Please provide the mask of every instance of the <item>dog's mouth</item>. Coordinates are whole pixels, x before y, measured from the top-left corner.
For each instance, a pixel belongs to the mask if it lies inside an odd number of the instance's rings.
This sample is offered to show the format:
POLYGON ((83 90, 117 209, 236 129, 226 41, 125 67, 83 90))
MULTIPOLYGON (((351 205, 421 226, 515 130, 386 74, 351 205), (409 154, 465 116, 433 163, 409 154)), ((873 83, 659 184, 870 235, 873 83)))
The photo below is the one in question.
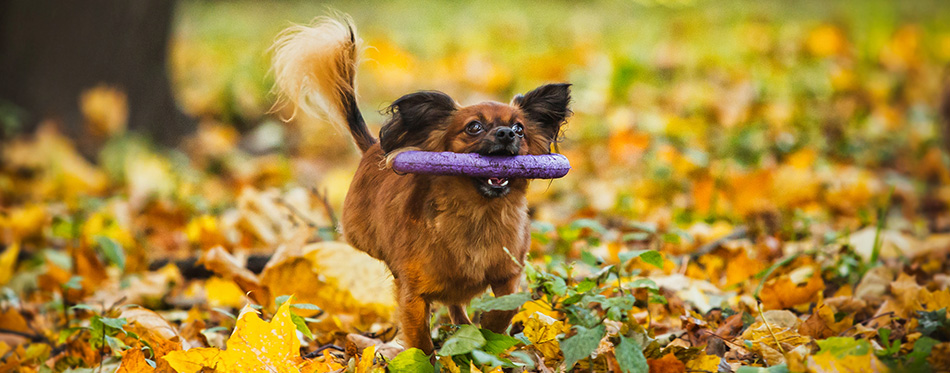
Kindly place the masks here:
POLYGON ((486 198, 495 198, 502 197, 508 194, 510 190, 509 185, 509 178, 496 178, 498 177, 481 178, 475 177, 477 178, 472 178, 479 193, 486 198))
MULTIPOLYGON (((472 178, 476 188, 481 195, 487 198, 496 198, 506 196, 510 191, 509 184, 511 180, 509 178, 497 177, 474 177, 472 178)), ((479 154, 490 156, 512 156, 518 154, 518 144, 516 143, 506 144, 491 143, 485 146, 478 151, 479 154)))

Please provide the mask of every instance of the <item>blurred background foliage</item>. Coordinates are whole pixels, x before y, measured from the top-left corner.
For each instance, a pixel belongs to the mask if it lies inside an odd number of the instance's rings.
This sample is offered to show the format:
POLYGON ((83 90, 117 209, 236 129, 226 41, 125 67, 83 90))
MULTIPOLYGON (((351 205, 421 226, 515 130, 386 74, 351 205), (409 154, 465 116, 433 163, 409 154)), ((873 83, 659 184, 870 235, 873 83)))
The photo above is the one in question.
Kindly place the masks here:
MULTIPOLYGON (((400 95, 420 89, 442 89, 464 105, 490 99, 503 101, 545 82, 566 81, 574 84, 573 116, 560 149, 572 159, 575 169, 564 181, 536 182, 536 200, 562 200, 565 208, 539 209, 540 220, 562 220, 570 216, 606 212, 627 218, 662 221, 733 220, 764 212, 865 216, 864 225, 892 186, 898 188, 911 212, 920 207, 924 181, 947 185, 947 154, 941 151, 941 125, 937 109, 950 55, 950 12, 937 1, 794 2, 682 1, 523 2, 519 1, 457 2, 320 3, 304 2, 182 2, 172 45, 172 73, 179 100, 189 114, 245 132, 282 134, 281 149, 305 158, 322 172, 303 182, 327 182, 342 190, 346 184, 326 180, 351 171, 357 158, 348 139, 316 121, 303 119, 281 128, 267 112, 272 101, 267 50, 277 32, 291 23, 305 23, 331 8, 352 15, 367 46, 358 81, 362 108, 375 132, 383 118, 378 111, 400 95)), ((943 188, 938 199, 946 202, 948 191, 943 188)))

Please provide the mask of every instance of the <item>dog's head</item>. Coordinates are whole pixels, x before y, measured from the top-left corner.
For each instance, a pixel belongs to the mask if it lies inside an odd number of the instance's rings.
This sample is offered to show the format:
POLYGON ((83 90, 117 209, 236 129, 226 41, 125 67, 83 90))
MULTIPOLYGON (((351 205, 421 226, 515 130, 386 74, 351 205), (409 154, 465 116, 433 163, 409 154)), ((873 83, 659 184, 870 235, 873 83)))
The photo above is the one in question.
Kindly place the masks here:
MULTIPOLYGON (((557 141, 561 127, 570 112, 568 106, 570 99, 569 84, 548 84, 513 99, 510 105, 497 102, 486 102, 464 107, 459 106, 451 97, 439 91, 423 91, 406 95, 396 100, 387 110, 392 116, 380 131, 380 144, 385 153, 404 148, 416 148, 420 150, 437 152, 444 151, 490 155, 537 155, 550 153, 552 143, 557 141)), ((524 188, 528 183, 524 180, 512 180, 501 178, 472 178, 476 190, 486 198, 504 197, 513 188, 524 188)))

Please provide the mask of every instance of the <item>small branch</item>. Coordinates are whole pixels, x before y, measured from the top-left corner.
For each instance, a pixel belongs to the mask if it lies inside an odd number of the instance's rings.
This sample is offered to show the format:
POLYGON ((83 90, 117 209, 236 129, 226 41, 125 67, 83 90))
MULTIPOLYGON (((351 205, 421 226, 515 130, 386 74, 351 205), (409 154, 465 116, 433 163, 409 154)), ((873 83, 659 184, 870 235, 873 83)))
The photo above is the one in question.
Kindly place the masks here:
POLYGON ((316 188, 311 188, 311 193, 316 196, 321 201, 328 216, 331 221, 332 226, 335 231, 338 227, 338 221, 335 213, 333 208, 328 199, 328 189, 325 188, 322 194, 317 191, 316 188))
POLYGON ((770 324, 765 316, 761 306, 761 302, 757 302, 757 306, 759 313, 762 318, 763 322, 766 326, 778 349, 784 356, 786 353, 774 333, 770 324))
POLYGON ((35 342, 48 341, 44 336, 36 334, 31 334, 23 332, 1 328, 0 329, 0 333, 16 335, 22 337, 27 338, 31 340, 31 342, 35 342))

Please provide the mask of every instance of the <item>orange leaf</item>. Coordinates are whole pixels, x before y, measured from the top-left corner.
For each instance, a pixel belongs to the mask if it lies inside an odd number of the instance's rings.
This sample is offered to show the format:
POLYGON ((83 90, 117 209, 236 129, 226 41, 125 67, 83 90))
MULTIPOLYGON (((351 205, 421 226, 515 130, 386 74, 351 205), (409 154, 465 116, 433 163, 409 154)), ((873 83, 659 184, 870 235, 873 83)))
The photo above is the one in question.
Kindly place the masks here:
POLYGON ((824 283, 818 271, 814 270, 807 282, 803 283, 797 283, 792 280, 791 274, 783 275, 775 279, 770 280, 764 285, 760 294, 763 305, 766 309, 784 309, 807 303, 813 302, 818 300, 824 287, 824 283))
POLYGON ((667 354, 659 359, 648 359, 649 371, 651 373, 684 373, 686 369, 685 364, 680 361, 671 353, 667 354))

